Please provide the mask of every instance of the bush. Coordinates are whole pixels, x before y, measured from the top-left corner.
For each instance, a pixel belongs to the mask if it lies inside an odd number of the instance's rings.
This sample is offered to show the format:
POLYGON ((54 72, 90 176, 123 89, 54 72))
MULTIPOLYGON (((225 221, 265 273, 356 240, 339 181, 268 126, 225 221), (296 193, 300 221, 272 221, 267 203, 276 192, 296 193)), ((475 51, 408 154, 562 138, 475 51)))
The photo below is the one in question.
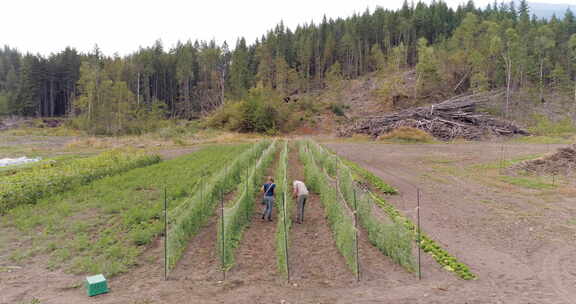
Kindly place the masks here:
POLYGON ((345 116, 345 113, 344 106, 340 104, 336 103, 331 103, 330 105, 330 109, 335 115, 340 116, 345 116))
POLYGON ((379 140, 383 140, 396 142, 407 143, 429 143, 435 141, 434 137, 428 133, 422 130, 416 128, 408 127, 400 127, 395 129, 390 132, 383 135, 378 138, 379 140))
POLYGON ((245 100, 230 102, 215 112, 207 121, 208 126, 220 128, 225 128, 232 131, 264 133, 270 135, 275 135, 280 132, 290 131, 293 127, 293 121, 291 112, 289 108, 276 93, 259 88, 251 90, 249 95, 245 100))

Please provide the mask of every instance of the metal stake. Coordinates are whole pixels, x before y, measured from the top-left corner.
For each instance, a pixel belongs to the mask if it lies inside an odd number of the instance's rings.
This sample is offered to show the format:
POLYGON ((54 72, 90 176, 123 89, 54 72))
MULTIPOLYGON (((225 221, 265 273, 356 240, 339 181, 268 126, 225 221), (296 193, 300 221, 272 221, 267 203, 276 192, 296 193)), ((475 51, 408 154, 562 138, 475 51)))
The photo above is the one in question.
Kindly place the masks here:
POLYGON ((417 188, 417 233, 418 253, 418 277, 420 281, 421 279, 421 241, 420 220, 420 190, 421 189, 417 188))
POLYGON ((285 251, 286 270, 287 274, 287 281, 290 282, 290 274, 289 261, 288 248, 287 231, 286 218, 287 214, 286 207, 286 192, 284 192, 283 195, 283 213, 284 213, 283 217, 284 231, 285 251))
POLYGON ((221 190, 221 226, 222 252, 222 266, 223 280, 226 280, 225 254, 226 252, 225 249, 225 233, 224 229, 225 225, 224 220, 224 197, 223 190, 221 190))
POLYGON ((167 225, 168 227, 167 218, 167 188, 165 185, 164 190, 164 228, 165 232, 164 245, 165 248, 164 253, 165 260, 164 267, 164 281, 168 280, 168 255, 167 244, 168 238, 167 225))
POLYGON ((358 236, 358 214, 357 216, 358 211, 356 195, 356 189, 353 189, 354 197, 354 203, 355 207, 354 216, 355 222, 354 220, 355 230, 355 237, 356 257, 356 265, 357 269, 356 273, 357 277, 356 278, 358 283, 360 280, 360 266, 359 257, 358 236))

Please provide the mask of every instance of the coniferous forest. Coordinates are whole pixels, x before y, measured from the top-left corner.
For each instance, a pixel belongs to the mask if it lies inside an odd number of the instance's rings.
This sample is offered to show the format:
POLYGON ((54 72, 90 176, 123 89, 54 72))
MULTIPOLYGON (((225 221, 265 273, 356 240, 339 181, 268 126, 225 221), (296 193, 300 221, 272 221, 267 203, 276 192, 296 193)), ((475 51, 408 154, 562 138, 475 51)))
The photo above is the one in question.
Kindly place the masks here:
MULTIPOLYGON (((399 11, 380 8, 345 18, 325 19, 318 23, 303 24, 292 30, 280 23, 251 44, 241 37, 232 49, 226 42, 218 44, 213 41, 182 41, 168 50, 161 41, 123 57, 103 55, 97 47, 85 54, 71 48, 46 56, 22 53, 6 45, 0 50, 0 114, 28 116, 73 118, 77 127, 94 134, 141 133, 143 122, 153 122, 163 118, 191 119, 203 116, 226 104, 242 103, 239 111, 264 113, 269 118, 271 109, 262 106, 267 95, 261 92, 271 92, 279 97, 325 89, 331 78, 354 79, 373 72, 384 74, 411 69, 415 70, 422 95, 428 90, 447 88, 453 95, 502 88, 511 91, 537 87, 541 95, 550 90, 573 95, 576 103, 576 18, 569 9, 563 16, 555 16, 550 19, 539 19, 531 12, 525 0, 516 5, 512 2, 496 2, 483 8, 476 7, 472 0, 452 10, 444 1, 410 4, 406 0, 399 11)), ((236 129, 248 131, 261 131, 278 125, 274 121, 271 125, 239 124, 236 129)))

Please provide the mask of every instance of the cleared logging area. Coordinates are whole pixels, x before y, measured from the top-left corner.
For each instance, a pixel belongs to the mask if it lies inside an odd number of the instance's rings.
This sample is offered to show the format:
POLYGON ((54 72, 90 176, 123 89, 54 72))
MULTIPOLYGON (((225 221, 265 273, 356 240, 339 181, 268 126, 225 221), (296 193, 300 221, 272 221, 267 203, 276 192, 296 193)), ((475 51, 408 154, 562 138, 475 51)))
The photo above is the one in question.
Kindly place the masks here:
POLYGON ((164 186, 168 188, 168 206, 174 210, 200 189, 203 180, 222 170, 229 162, 248 149, 250 145, 224 145, 206 147, 191 154, 95 181, 89 185, 81 186, 70 191, 54 195, 41 199, 35 204, 27 204, 14 208, 4 217, 6 225, 18 228, 25 239, 29 239, 34 245, 30 250, 13 252, 12 261, 22 261, 27 257, 46 252, 49 257, 48 268, 54 269, 63 267, 74 273, 103 273, 108 276, 124 272, 137 263, 138 257, 154 239, 163 233, 162 203, 164 195, 164 186))
POLYGON ((81 185, 87 184, 97 179, 121 173, 132 169, 149 165, 160 162, 160 156, 134 152, 108 151, 94 157, 72 160, 56 167, 46 169, 44 166, 34 166, 27 170, 21 170, 12 175, 2 177, 0 181, 0 215, 4 214, 9 210, 19 205, 33 203, 39 199, 50 195, 72 189, 81 185))

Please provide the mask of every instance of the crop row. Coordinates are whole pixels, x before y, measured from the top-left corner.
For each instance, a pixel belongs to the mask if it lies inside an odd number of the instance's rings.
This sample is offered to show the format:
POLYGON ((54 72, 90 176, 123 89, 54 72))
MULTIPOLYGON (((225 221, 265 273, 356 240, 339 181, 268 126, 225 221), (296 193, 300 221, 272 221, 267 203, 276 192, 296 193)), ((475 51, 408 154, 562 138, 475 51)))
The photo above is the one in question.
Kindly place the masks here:
POLYGON ((68 190, 81 185, 87 184, 94 180, 124 172, 131 169, 146 166, 160 161, 159 155, 152 155, 141 153, 114 151, 108 151, 94 157, 72 160, 60 166, 47 169, 42 166, 34 167, 27 170, 18 171, 13 175, 3 177, 0 181, 0 215, 4 214, 9 210, 19 205, 33 203, 43 197, 68 190))
POLYGON ((288 145, 285 141, 281 152, 275 178, 277 186, 276 192, 279 194, 277 203, 278 217, 276 234, 277 264, 279 272, 286 276, 288 275, 288 262, 286 258, 288 255, 289 236, 292 223, 290 215, 293 209, 293 202, 289 191, 289 187, 287 177, 288 155, 288 145))
POLYGON ((313 152, 319 162, 329 162, 334 164, 334 168, 326 172, 334 172, 330 175, 335 178, 340 193, 349 207, 357 212, 359 222, 366 231, 370 242, 383 253, 391 258, 397 263, 405 268, 409 271, 415 271, 415 261, 412 249, 412 240, 410 232, 402 225, 398 224, 393 221, 385 221, 385 218, 379 218, 374 212, 374 203, 368 192, 360 188, 354 180, 352 169, 342 162, 336 155, 332 155, 322 147, 314 142, 308 140, 307 145, 313 152))
POLYGON ((169 225, 167 246, 168 254, 168 265, 169 269, 173 269, 184 251, 189 241, 207 222, 210 216, 214 213, 216 205, 220 202, 224 194, 228 193, 241 183, 245 175, 246 170, 252 167, 256 160, 270 145, 270 141, 261 141, 234 158, 231 162, 214 174, 203 178, 201 186, 196 188, 196 192, 187 200, 169 212, 169 225))
POLYGON ((247 173, 237 186, 238 187, 235 201, 232 207, 228 208, 224 211, 224 216, 219 219, 218 226, 218 251, 222 264, 223 270, 228 270, 234 265, 235 259, 235 250, 238 246, 242 238, 245 227, 249 224, 253 214, 254 206, 254 195, 265 172, 273 159, 276 148, 276 141, 273 141, 262 153, 260 157, 253 165, 247 167, 247 173))
POLYGON ((310 190, 320 194, 321 201, 324 207, 330 227, 335 239, 337 248, 344 257, 347 264, 354 273, 358 275, 358 262, 356 252, 356 246, 357 242, 356 235, 356 230, 353 218, 346 206, 340 202, 339 195, 337 189, 330 183, 328 175, 318 165, 327 166, 329 162, 321 160, 317 162, 314 154, 316 151, 309 149, 306 142, 300 142, 299 146, 300 159, 304 165, 305 173, 305 177, 310 190))

